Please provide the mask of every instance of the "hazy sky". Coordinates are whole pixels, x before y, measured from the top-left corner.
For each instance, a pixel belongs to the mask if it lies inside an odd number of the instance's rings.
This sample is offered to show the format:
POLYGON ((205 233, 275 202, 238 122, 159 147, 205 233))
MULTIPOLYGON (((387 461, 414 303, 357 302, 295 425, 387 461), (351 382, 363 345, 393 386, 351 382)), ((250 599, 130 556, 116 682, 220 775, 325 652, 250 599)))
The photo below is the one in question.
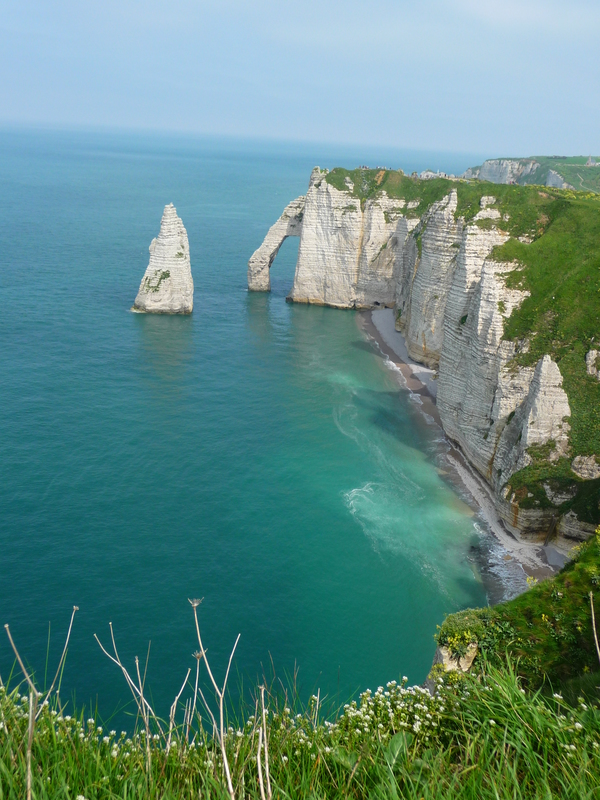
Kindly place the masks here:
POLYGON ((600 0, 317 0, 219 0, 0 0, 0 123, 126 127, 327 142, 371 144, 506 155, 600 153, 600 0))

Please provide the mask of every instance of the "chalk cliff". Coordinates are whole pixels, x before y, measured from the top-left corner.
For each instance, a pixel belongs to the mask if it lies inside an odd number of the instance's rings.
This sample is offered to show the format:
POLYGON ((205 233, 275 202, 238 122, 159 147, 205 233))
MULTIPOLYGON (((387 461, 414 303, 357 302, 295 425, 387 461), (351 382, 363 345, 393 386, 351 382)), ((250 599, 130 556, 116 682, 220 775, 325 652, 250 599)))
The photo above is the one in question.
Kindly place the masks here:
POLYGON ((269 230, 262 244, 250 258, 248 266, 248 287, 250 291, 270 291, 270 268, 283 242, 287 238, 291 236, 300 236, 305 203, 305 196, 301 196, 287 205, 280 217, 269 230))
POLYGON ((153 239, 149 247, 150 259, 139 288, 132 310, 139 312, 169 314, 190 314, 193 308, 193 282, 191 272, 189 246, 187 232, 172 203, 164 207, 159 236, 153 239))
POLYGON ((523 158, 521 159, 491 159, 486 161, 480 166, 467 169, 462 177, 466 179, 476 179, 498 184, 540 184, 555 188, 574 189, 555 168, 550 168, 549 160, 557 166, 562 163, 562 159, 556 158, 552 159, 542 158, 543 164, 534 158, 523 158))
POLYGON ((464 174, 464 178, 478 178, 479 180, 502 184, 513 183, 518 183, 537 170, 541 164, 532 159, 491 159, 484 162, 481 167, 469 168, 464 174))
MULTIPOLYGON (((403 332, 410 357, 438 370, 437 403, 446 434, 460 445, 467 459, 488 484, 494 496, 498 513, 507 528, 517 535, 538 539, 556 528, 560 540, 587 538, 594 526, 580 520, 569 504, 578 491, 578 480, 598 479, 600 471, 594 456, 579 456, 570 450, 571 411, 560 368, 549 353, 523 367, 518 359, 530 352, 530 338, 504 339, 506 324, 530 293, 509 276, 521 273, 522 263, 495 259, 494 250, 518 235, 521 248, 533 240, 531 235, 510 227, 510 208, 482 189, 474 208, 471 188, 460 206, 460 182, 438 181, 438 198, 424 202, 425 183, 403 177, 388 181, 383 171, 330 174, 315 167, 306 196, 289 205, 250 261, 249 280, 266 274, 285 235, 300 235, 298 262, 289 300, 345 308, 396 307, 396 327, 403 332), (572 461, 572 480, 540 483, 541 499, 513 478, 540 459, 549 465, 572 461), (412 192, 412 200, 400 195, 412 192)), ((597 350, 589 350, 585 366, 590 377, 597 378, 597 350)), ((510 170, 503 161, 496 169, 510 170)), ((260 283, 268 289, 268 279, 262 278, 260 283)))

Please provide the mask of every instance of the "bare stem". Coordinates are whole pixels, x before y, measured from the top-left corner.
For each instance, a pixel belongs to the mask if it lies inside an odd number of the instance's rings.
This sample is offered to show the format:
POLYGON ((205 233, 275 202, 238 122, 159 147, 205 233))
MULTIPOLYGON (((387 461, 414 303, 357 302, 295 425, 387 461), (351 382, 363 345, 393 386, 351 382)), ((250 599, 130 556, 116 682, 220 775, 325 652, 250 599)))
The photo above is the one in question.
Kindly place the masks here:
POLYGON ((226 745, 225 720, 225 710, 224 706, 226 687, 234 654, 241 635, 239 633, 230 655, 223 686, 220 688, 215 679, 206 656, 206 651, 202 642, 197 612, 197 608, 202 601, 189 599, 193 609, 196 629, 200 650, 196 657, 203 659, 218 703, 219 711, 219 724, 218 728, 213 714, 201 690, 199 690, 203 703, 211 717, 216 734, 219 741, 228 791, 231 800, 235 800, 235 794, 231 777, 231 773, 227 756, 226 745))
POLYGON ((260 792, 261 796, 261 800, 266 800, 265 794, 261 760, 261 755, 263 736, 263 730, 262 725, 259 730, 259 736, 257 754, 257 767, 259 782, 260 792))
POLYGON ((29 702, 29 716, 28 729, 27 752, 27 800, 31 800, 32 796, 32 748, 38 697, 38 693, 34 690, 30 691, 29 702))
POLYGON ((593 594, 590 590, 589 596, 590 598, 591 612, 593 631, 594 638, 597 655, 600 663, 600 648, 596 626, 593 599, 593 594))
POLYGON ((175 699, 171 707, 170 714, 170 718, 169 733, 166 748, 167 756, 171 746, 172 733, 174 725, 177 706, 177 704, 185 687, 191 671, 191 667, 187 672, 186 676, 180 690, 175 699))
POLYGON ((265 758, 265 768, 267 791, 268 800, 272 800, 272 792, 270 780, 270 775, 267 730, 266 716, 265 699, 265 685, 260 686, 262 711, 262 727, 263 731, 265 758))
POLYGON ((24 665, 10 632, 9 625, 5 624, 4 626, 12 648, 23 673, 30 688, 30 691, 36 695, 36 697, 40 695, 34 685, 32 680, 24 665))
MULTIPOLYGON (((59 677, 65 661, 69 642, 73 624, 75 614, 79 610, 79 606, 73 606, 73 608, 69 626, 63 651, 58 665, 56 673, 51 685, 46 694, 46 697, 49 698, 59 677)), ((42 711, 43 705, 38 712, 38 716, 42 711)))

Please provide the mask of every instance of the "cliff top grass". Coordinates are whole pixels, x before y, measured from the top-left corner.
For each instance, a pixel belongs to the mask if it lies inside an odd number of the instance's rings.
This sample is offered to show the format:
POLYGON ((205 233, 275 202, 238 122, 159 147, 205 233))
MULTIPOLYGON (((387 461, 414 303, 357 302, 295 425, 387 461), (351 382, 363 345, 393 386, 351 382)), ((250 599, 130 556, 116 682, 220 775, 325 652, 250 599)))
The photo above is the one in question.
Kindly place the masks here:
POLYGON ((264 717, 259 708, 240 720, 229 719, 222 748, 216 734, 208 736, 199 717, 189 729, 178 725, 166 737, 155 724, 130 736, 104 730, 97 720, 73 711, 69 715, 57 698, 45 707, 28 737, 30 698, 0 688, 0 796, 5 800, 22 800, 27 797, 28 760, 31 765, 31 797, 37 800, 112 800, 200 798, 294 800, 302 798, 406 800, 523 800, 558 797, 568 800, 597 799, 600 782, 600 707, 582 700, 570 707, 561 696, 547 697, 525 690, 513 670, 487 666, 484 675, 455 679, 456 673, 440 677, 435 698, 423 689, 392 681, 373 692, 367 691, 329 720, 323 719, 316 696, 304 707, 289 708, 286 698, 267 689, 264 717))
MULTIPOLYGON (((555 577, 533 585, 529 590, 510 601, 491 608, 468 610, 448 616, 439 630, 437 637, 439 645, 447 646, 459 656, 470 642, 477 642, 479 649, 474 668, 492 663, 501 664, 509 658, 530 687, 537 688, 547 680, 557 688, 586 675, 598 672, 599 664, 595 646, 589 593, 593 592, 596 597, 596 620, 600 630, 600 526, 596 534, 588 542, 575 548, 575 558, 555 577)), ((592 688, 595 697, 600 697, 598 675, 592 688)))

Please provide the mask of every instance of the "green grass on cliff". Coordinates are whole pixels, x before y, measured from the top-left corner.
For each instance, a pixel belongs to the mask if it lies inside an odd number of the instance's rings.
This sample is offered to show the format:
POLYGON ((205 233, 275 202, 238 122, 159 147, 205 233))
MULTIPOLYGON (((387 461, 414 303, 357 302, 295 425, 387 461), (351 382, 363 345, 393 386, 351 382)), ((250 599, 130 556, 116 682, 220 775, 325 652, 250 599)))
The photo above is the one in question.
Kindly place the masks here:
MULTIPOLYGON (((438 643, 459 651, 471 642, 478 642, 479 652, 475 664, 505 663, 507 656, 516 664, 516 669, 531 688, 537 688, 547 681, 557 689, 588 674, 597 673, 600 666, 595 648, 589 592, 594 592, 597 624, 600 632, 600 527, 591 540, 580 546, 578 555, 554 578, 541 582, 511 601, 489 608, 463 611, 447 617, 439 631, 438 643)), ((593 684, 592 694, 600 701, 600 688, 593 684)))
POLYGON ((430 181, 422 181, 404 175, 401 171, 366 169, 347 170, 342 168, 335 168, 323 178, 335 188, 359 199, 363 208, 366 200, 372 198, 385 191, 389 197, 408 202, 418 201, 419 205, 413 209, 408 210, 404 209, 400 212, 414 218, 420 217, 431 204, 441 199, 448 194, 453 185, 452 181, 444 179, 434 179, 430 181), (350 179, 354 185, 352 193, 346 185, 346 178, 350 179))
POLYGON ((541 165, 538 169, 524 180, 529 184, 545 183, 548 172, 552 169, 562 176, 564 180, 578 191, 591 191, 600 194, 600 167, 586 167, 587 156, 561 158, 540 156, 534 158, 541 165))
MULTIPOLYGON (((511 341, 527 339, 531 345, 529 351, 518 355, 514 362, 522 366, 535 364, 544 354, 550 354, 559 366, 571 409, 569 421, 572 455, 600 455, 600 382, 586 373, 585 353, 600 346, 600 199, 560 190, 537 191, 552 198, 543 211, 546 219, 544 234, 528 245, 513 239, 494 251, 494 259, 510 262, 518 261, 523 267, 507 275, 506 283, 510 287, 527 290, 530 294, 506 322, 504 336, 511 341)), ((551 465, 546 462, 541 475, 536 464, 511 478, 511 485, 523 494, 521 505, 545 504, 539 489, 539 478, 549 479, 562 488, 572 486, 579 490, 578 500, 573 503, 581 518, 594 524, 600 521, 600 481, 594 481, 592 487, 577 481, 564 462, 551 465), (527 493, 533 493, 536 497, 527 499, 527 493)))
MULTIPOLYGON (((144 731, 129 735, 103 730, 96 719, 66 713, 57 701, 45 708, 35 726, 31 750, 32 797, 36 800, 125 800, 215 798, 297 800, 301 798, 407 800, 590 800, 600 797, 600 709, 597 704, 577 700, 571 707, 560 697, 548 698, 525 690, 512 670, 487 667, 484 675, 454 680, 442 677, 435 698, 426 691, 391 682, 373 692, 365 692, 330 721, 321 718, 314 697, 306 708, 290 710, 284 697, 267 693, 268 772, 262 747, 260 754, 263 790, 258 766, 261 713, 229 726, 224 743, 234 791, 228 793, 219 743, 194 725, 189 733, 176 727, 169 746, 154 724, 148 741, 144 731)), ((4 800, 23 800, 27 794, 28 697, 0 689, 0 797, 4 800)))

